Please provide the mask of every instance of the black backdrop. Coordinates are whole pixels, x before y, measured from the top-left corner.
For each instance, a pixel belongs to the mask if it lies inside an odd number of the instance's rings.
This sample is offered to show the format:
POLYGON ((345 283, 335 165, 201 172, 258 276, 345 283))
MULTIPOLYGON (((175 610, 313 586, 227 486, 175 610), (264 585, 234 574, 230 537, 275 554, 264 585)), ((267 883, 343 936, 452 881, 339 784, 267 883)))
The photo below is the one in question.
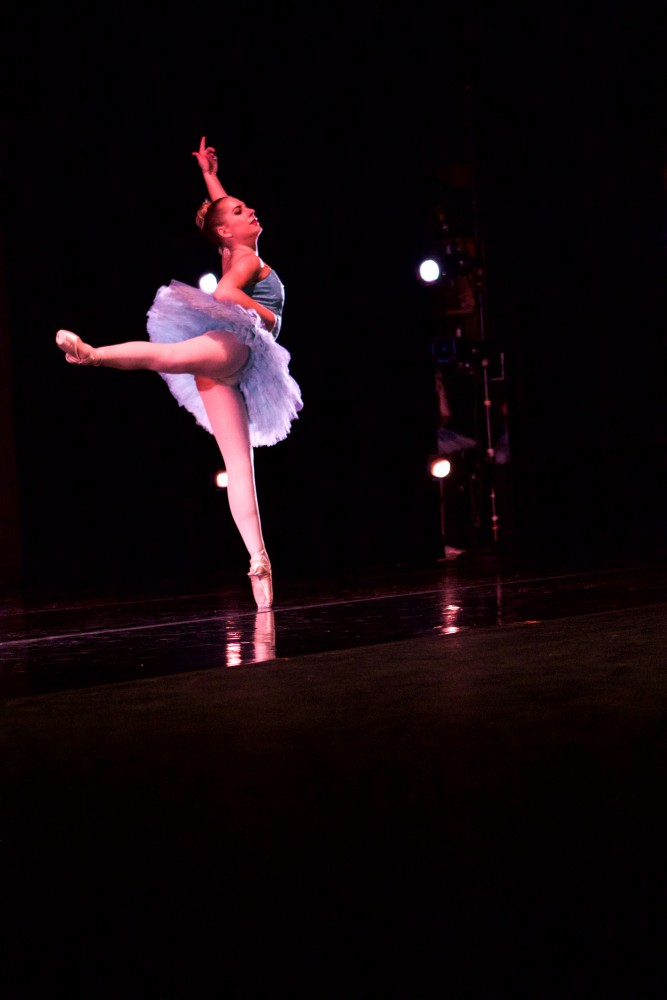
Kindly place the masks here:
POLYGON ((79 370, 65 364, 53 341, 57 327, 71 328, 96 343, 145 337, 145 315, 157 287, 173 278, 193 282, 217 261, 192 224, 204 190, 192 152, 202 133, 217 147, 226 186, 256 208, 264 226, 259 248, 287 285, 282 337, 304 396, 304 409, 288 440, 255 455, 266 537, 277 568, 303 574, 321 568, 432 561, 441 554, 436 486, 424 471, 434 444, 436 409, 431 360, 429 299, 413 274, 452 164, 473 163, 480 227, 485 245, 489 342, 504 353, 512 460, 501 481, 500 551, 511 562, 647 558, 664 553, 664 140, 663 5, 575 14, 541 5, 444 4, 433 14, 377 1, 324 12, 294 4, 256 4, 240 13, 219 5, 177 12, 65 5, 39 15, 26 4, 8 15, 3 126, 3 238, 12 362, 24 577, 40 584, 152 579, 239 569, 246 561, 224 503, 209 481, 219 463, 215 444, 173 400, 161 379, 152 373, 79 370))

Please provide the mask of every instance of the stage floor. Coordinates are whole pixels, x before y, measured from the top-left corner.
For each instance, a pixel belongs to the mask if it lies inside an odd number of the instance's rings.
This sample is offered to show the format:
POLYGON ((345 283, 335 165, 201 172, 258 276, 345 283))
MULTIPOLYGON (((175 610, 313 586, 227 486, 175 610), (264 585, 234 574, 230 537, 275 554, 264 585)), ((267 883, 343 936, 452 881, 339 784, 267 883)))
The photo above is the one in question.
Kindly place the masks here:
POLYGON ((300 581, 277 580, 274 612, 255 613, 247 580, 194 590, 177 586, 120 594, 3 595, 0 652, 1 935, 0 994, 6 1000, 55 997, 128 998, 316 998, 362 1000, 441 998, 663 998, 667 981, 667 872, 665 867, 667 748, 667 565, 645 565, 566 574, 501 574, 492 563, 474 566, 455 563, 300 581))
POLYGON ((492 560, 475 563, 444 562, 430 567, 371 570, 304 580, 276 579, 273 612, 255 612, 249 582, 242 578, 196 589, 194 582, 161 583, 134 593, 130 585, 119 592, 56 592, 29 596, 11 593, 0 599, 0 697, 6 698, 194 671, 244 667, 273 660, 276 666, 306 655, 336 650, 355 652, 366 647, 428 637, 440 637, 445 656, 449 637, 489 628, 491 642, 496 628, 536 624, 553 620, 667 601, 667 567, 660 564, 564 573, 501 573, 492 560))

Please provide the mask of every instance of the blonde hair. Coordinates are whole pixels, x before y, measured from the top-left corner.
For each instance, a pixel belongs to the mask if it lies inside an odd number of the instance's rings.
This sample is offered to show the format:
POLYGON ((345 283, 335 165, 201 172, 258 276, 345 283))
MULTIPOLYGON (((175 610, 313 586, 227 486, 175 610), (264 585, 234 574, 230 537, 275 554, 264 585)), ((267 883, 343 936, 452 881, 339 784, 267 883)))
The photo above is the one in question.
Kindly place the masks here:
POLYGON ((222 202, 229 196, 224 196, 212 202, 208 199, 204 200, 197 211, 195 218, 196 225, 200 228, 205 238, 216 247, 221 247, 224 241, 217 231, 217 227, 222 223, 222 202))

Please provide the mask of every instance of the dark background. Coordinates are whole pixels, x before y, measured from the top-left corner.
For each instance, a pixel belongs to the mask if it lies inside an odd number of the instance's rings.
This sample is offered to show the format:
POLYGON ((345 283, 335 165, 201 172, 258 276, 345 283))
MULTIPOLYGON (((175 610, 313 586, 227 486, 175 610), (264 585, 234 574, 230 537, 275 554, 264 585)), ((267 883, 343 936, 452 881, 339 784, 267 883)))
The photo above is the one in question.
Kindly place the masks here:
MULTIPOLYGON (((210 483, 219 459, 214 441, 174 401, 157 374, 71 368, 54 345, 56 329, 70 328, 95 344, 145 337, 145 315, 159 286, 174 278, 193 283, 218 261, 192 223, 205 190, 192 152, 203 133, 218 151, 224 185, 256 209, 264 227, 259 250, 286 283, 286 305, 281 341, 292 353, 292 371, 303 389, 304 409, 288 440, 255 455, 266 540, 277 570, 302 574, 318 569, 432 562, 442 554, 437 486, 425 473, 437 423, 431 352, 433 294, 415 279, 415 265, 434 234, 437 205, 457 204, 462 229, 476 217, 484 248, 487 336, 491 356, 503 355, 512 458, 496 482, 501 519, 496 551, 511 567, 649 559, 665 555, 665 365, 664 4, 569 10, 551 5, 443 4, 434 9, 377 2, 334 7, 263 3, 179 8, 66 4, 45 11, 27 4, 9 11, 5 27, 2 227, 11 394, 4 392, 3 423, 16 447, 22 580, 39 585, 155 580, 239 571, 246 559, 222 495, 210 483), (474 183, 461 190, 453 181, 461 164, 474 183)), ((486 554, 488 510, 482 508, 482 529, 472 542, 486 554)), ((5 482, 13 479, 9 446, 5 482)))

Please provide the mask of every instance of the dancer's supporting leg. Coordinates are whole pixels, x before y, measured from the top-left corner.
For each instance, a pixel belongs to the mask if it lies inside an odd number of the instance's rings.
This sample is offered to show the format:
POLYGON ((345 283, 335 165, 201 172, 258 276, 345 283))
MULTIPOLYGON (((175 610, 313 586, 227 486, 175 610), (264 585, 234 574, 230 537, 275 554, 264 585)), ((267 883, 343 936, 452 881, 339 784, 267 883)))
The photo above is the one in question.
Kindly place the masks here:
POLYGON ((266 610, 272 606, 272 584, 271 569, 262 534, 254 471, 253 451, 250 441, 246 404, 240 389, 230 385, 225 385, 204 376, 197 376, 196 383, 224 461, 228 477, 227 493, 232 516, 251 557, 250 574, 254 596, 259 610, 266 610))

